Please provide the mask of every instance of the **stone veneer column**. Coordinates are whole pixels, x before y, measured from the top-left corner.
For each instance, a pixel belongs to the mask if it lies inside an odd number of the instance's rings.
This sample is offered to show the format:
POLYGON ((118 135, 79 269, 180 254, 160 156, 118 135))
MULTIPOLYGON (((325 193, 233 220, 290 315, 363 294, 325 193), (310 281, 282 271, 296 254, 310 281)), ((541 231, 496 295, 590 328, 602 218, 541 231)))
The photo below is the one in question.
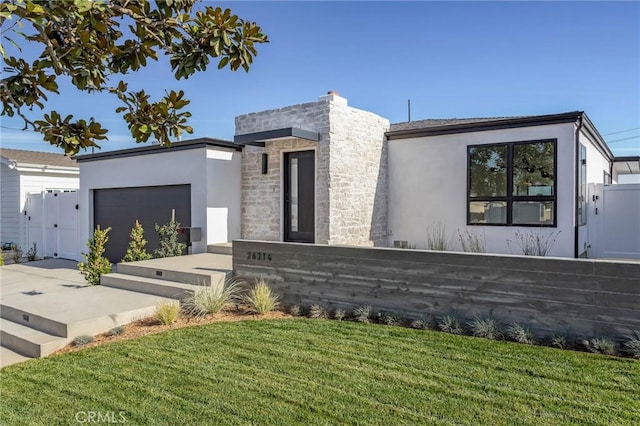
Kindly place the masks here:
POLYGON ((334 94, 329 94, 314 102, 239 116, 235 118, 236 134, 245 134, 290 127, 294 127, 320 133, 319 143, 295 138, 267 141, 265 147, 246 146, 242 154, 242 202, 241 232, 242 238, 281 241, 282 202, 281 197, 281 163, 283 152, 316 148, 316 243, 386 246, 387 222, 387 154, 384 132, 389 129, 389 121, 374 114, 347 106, 347 100, 334 94), (261 174, 261 153, 268 153, 268 171, 266 175, 261 174))

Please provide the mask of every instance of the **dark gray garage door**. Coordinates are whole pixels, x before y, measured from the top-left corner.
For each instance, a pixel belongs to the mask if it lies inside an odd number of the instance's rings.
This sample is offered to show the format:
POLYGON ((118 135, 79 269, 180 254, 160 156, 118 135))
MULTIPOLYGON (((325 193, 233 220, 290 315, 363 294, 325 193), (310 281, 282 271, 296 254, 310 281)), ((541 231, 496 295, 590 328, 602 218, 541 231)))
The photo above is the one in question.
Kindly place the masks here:
POLYGON ((108 234, 109 240, 106 246, 105 256, 113 262, 119 262, 126 252, 129 241, 129 234, 137 219, 145 229, 145 238, 148 242, 147 249, 151 253, 158 245, 158 239, 155 230, 155 223, 161 225, 171 220, 171 209, 175 209, 176 219, 182 226, 187 227, 191 225, 191 196, 190 185, 172 185, 166 186, 103 189, 94 189, 94 224, 102 228, 111 227, 112 229, 108 234))

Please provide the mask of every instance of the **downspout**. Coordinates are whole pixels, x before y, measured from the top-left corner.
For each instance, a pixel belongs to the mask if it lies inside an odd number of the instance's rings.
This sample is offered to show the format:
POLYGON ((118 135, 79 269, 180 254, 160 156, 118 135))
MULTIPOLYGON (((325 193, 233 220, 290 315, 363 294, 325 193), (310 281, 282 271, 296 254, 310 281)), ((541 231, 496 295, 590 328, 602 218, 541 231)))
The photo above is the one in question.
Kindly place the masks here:
POLYGON ((579 218, 578 214, 579 194, 579 171, 580 167, 579 160, 579 138, 581 130, 583 126, 583 115, 581 114, 578 120, 578 124, 576 128, 574 142, 574 204, 574 258, 578 258, 579 254, 579 218))

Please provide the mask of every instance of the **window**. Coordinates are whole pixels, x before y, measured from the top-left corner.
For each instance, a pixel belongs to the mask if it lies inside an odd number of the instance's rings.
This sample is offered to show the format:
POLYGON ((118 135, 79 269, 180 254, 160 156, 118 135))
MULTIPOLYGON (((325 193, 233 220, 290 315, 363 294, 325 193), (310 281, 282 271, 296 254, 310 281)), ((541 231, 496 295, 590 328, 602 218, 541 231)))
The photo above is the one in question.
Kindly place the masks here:
POLYGON ((579 150, 579 161, 578 165, 579 169, 578 171, 579 177, 579 188, 577 204, 578 214, 578 222, 579 226, 586 225, 587 221, 586 208, 587 188, 586 179, 586 147, 580 143, 579 150))
POLYGON ((546 140, 487 145, 468 146, 468 224, 488 225, 556 226, 556 140, 546 140))

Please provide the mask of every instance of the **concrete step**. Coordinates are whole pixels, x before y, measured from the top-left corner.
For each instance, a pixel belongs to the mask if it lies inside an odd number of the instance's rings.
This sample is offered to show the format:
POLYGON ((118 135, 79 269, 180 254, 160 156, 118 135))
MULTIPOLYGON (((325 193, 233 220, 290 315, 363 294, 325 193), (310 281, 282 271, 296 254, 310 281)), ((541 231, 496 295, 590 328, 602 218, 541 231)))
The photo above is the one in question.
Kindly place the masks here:
POLYGON ((0 368, 26 361, 32 358, 20 354, 7 348, 0 346, 0 368))
MULTIPOLYGON (((146 262, 141 262, 121 263, 117 265, 117 273, 132 276, 195 285, 210 285, 226 278, 232 274, 232 270, 204 270, 201 272, 194 270, 177 270, 174 268, 160 264, 146 264, 146 262)), ((105 277, 112 275, 108 274, 105 277)))
POLYGON ((162 279, 150 278, 142 276, 138 276, 121 273, 112 273, 101 276, 101 285, 103 286, 160 296, 162 297, 180 300, 184 299, 192 295, 194 290, 200 286, 188 284, 181 282, 169 281, 162 279))
POLYGON ((230 242, 226 243, 222 243, 210 245, 207 246, 207 252, 210 253, 215 254, 232 255, 232 244, 233 243, 230 242))
POLYGON ((0 317, 0 345, 15 352, 24 356, 35 358, 48 355, 52 352, 65 346, 71 339, 65 337, 55 336, 8 320, 0 317))
POLYGON ((0 318, 40 331, 44 333, 61 337, 68 337, 68 324, 39 315, 33 313, 20 308, 3 303, 0 307, 0 318))

